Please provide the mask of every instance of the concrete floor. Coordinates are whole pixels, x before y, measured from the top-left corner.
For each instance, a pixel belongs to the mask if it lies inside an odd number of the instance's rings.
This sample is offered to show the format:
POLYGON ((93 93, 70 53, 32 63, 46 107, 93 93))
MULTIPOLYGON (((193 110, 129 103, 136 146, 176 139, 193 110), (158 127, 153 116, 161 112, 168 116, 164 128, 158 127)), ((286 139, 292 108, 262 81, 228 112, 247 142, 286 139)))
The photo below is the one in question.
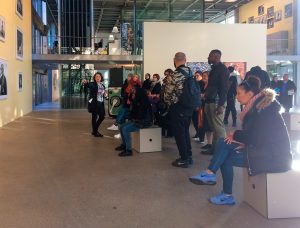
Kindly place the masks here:
POLYGON ((180 228, 229 227, 258 228, 262 227, 279 228, 300 228, 300 219, 280 219, 268 220, 261 216, 243 201, 242 186, 242 169, 236 169, 234 188, 235 195, 238 202, 236 206, 215 206, 208 203, 207 198, 221 190, 221 181, 215 186, 197 186, 190 183, 187 178, 196 173, 208 164, 210 157, 200 155, 200 144, 193 142, 193 148, 195 164, 192 168, 186 169, 174 168, 170 164, 177 156, 177 151, 173 139, 163 139, 163 152, 140 154, 134 153, 134 157, 120 158, 114 149, 120 142, 112 137, 115 132, 105 130, 113 122, 108 117, 102 125, 101 132, 107 137, 103 138, 95 138, 90 135, 90 115, 85 111, 44 111, 31 113, 1 128, 0 129, 0 227, 7 228, 27 227, 34 228, 54 227, 59 228, 69 228, 144 227, 180 228))

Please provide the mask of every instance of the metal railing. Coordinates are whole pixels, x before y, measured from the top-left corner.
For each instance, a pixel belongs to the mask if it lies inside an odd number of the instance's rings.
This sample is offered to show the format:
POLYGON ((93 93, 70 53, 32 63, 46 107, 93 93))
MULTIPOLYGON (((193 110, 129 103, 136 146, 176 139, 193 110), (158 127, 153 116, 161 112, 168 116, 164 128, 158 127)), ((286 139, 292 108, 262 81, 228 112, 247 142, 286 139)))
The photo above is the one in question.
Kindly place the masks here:
POLYGON ((120 34, 114 34, 114 39, 109 40, 109 37, 60 37, 60 39, 56 37, 47 36, 43 36, 33 37, 33 42, 32 54, 68 54, 91 55, 130 55, 134 54, 141 55, 143 52, 142 42, 142 38, 138 38, 136 42, 136 49, 134 49, 133 44, 134 43, 131 37, 129 38, 131 39, 120 37, 120 34), (102 38, 102 44, 100 41, 102 38), (93 43, 93 41, 97 41, 93 43))

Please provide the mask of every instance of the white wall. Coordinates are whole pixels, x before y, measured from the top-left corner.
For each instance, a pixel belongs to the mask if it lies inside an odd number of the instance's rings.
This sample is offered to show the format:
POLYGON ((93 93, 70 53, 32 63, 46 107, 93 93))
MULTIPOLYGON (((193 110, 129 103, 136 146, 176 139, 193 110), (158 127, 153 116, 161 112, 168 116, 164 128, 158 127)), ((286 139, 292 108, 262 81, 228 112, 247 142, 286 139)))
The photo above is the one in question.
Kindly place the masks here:
POLYGON ((162 75, 165 69, 169 68, 173 69, 173 58, 175 53, 180 51, 186 53, 188 62, 203 62, 207 61, 208 54, 213 49, 219 49, 223 52, 222 61, 227 62, 247 62, 247 71, 253 66, 260 65, 264 70, 266 67, 266 25, 256 24, 226 24, 184 23, 162 22, 144 22, 144 72, 155 73, 162 75))

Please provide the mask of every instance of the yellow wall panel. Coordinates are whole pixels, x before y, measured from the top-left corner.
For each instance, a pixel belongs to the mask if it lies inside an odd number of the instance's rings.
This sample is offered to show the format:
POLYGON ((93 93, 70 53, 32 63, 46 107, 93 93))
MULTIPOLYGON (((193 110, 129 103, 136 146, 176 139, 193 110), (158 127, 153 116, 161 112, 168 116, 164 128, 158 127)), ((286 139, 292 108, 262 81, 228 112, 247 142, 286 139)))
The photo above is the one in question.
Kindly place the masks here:
POLYGON ((6 60, 8 64, 8 73, 7 77, 8 83, 8 95, 6 99, 0 100, 0 127, 32 111, 32 44, 31 29, 32 25, 31 18, 31 0, 23 0, 23 18, 21 19, 16 13, 16 0, 0 0, 0 16, 4 17, 5 21, 6 33, 5 42, 0 41, 0 59, 6 60), (18 60, 16 57, 16 37, 17 27, 20 28, 23 33, 23 61, 18 60), (23 72, 23 87, 22 91, 18 91, 18 72, 23 72))

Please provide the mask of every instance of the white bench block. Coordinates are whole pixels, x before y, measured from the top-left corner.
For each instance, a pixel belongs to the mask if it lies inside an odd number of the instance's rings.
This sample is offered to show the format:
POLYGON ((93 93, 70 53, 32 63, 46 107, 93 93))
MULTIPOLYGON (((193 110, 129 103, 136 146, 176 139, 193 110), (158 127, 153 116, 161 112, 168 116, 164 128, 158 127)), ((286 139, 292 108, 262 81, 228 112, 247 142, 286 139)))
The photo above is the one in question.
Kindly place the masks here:
POLYGON ((162 143, 161 128, 156 127, 158 128, 148 128, 142 129, 141 128, 139 132, 133 132, 131 133, 132 145, 132 149, 133 149, 139 152, 152 152, 161 151, 162 149, 162 143))
POLYGON ((287 218, 300 217, 300 201, 299 197, 300 183, 300 172, 294 171, 292 170, 284 173, 262 174, 253 177, 249 177, 245 168, 244 171, 244 200, 257 211, 264 216, 269 219, 276 218, 287 218))
POLYGON ((290 117, 291 129, 293 131, 300 131, 300 114, 298 113, 290 113, 290 117))

